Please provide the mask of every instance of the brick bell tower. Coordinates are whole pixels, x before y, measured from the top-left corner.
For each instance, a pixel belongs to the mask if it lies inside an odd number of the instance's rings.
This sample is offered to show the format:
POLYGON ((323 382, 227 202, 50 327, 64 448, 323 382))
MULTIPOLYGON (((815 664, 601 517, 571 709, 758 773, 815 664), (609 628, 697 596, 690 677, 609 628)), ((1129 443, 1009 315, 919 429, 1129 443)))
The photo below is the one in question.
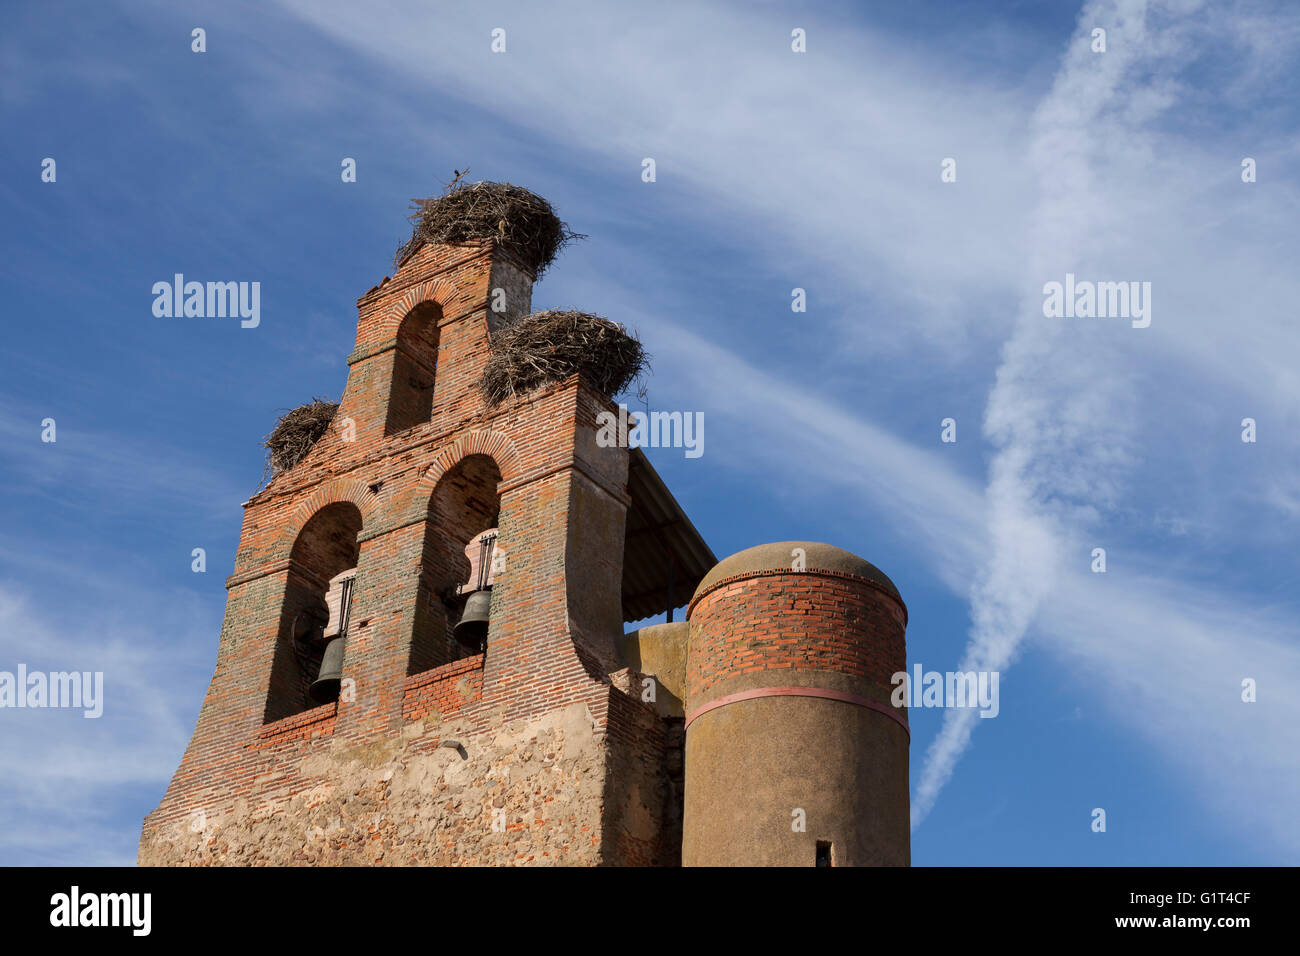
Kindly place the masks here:
POLYGON ((414 241, 393 275, 358 299, 359 322, 345 391, 333 422, 309 453, 247 502, 214 672, 188 748, 160 804, 143 822, 140 864, 675 864, 681 861, 681 720, 664 719, 622 659, 623 625, 686 599, 716 560, 639 451, 596 444, 596 415, 618 406, 576 373, 492 407, 476 388, 496 334, 528 315, 538 265, 493 235, 456 242, 414 241), (468 649, 452 633, 463 610, 454 588, 471 580, 466 548, 492 527, 498 530, 486 638, 468 649), (323 645, 309 636, 327 618, 344 639, 337 691, 319 703, 323 645))
POLYGON ((213 676, 189 746, 158 808, 143 823, 140 864, 319 865, 342 864, 905 865, 909 863, 907 710, 891 706, 891 675, 905 669, 907 609, 886 574, 851 552, 815 541, 751 547, 719 563, 641 451, 596 439, 605 413, 618 420, 617 385, 592 338, 564 339, 567 321, 593 322, 625 346, 632 340, 610 322, 580 313, 530 313, 532 285, 567 233, 544 200, 516 186, 480 183, 432 201, 392 275, 362 296, 346 390, 324 433, 247 503, 213 676), (522 333, 541 329, 540 346, 518 368, 530 368, 564 348, 581 358, 485 399, 481 385, 514 356, 522 333), (624 633, 624 626, 668 610, 667 622, 624 633))

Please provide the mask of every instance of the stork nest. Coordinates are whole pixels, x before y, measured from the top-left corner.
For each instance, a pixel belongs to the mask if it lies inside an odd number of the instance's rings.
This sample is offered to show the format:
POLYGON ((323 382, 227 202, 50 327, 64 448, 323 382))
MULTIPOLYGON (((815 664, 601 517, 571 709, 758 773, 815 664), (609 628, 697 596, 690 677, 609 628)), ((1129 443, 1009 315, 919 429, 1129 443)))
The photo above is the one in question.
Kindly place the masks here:
POLYGON ((549 310, 531 314, 504 328, 492 340, 490 357, 477 386, 490 406, 579 372, 591 386, 612 397, 622 391, 648 368, 649 359, 640 342, 621 325, 601 316, 578 311, 549 310))
POLYGON ((424 241, 452 244, 492 238, 528 268, 536 279, 540 277, 568 241, 586 237, 573 232, 557 216, 547 200, 520 186, 486 181, 464 183, 457 179, 450 184, 442 196, 412 201, 414 212, 409 216, 414 225, 411 238, 398 249, 394 261, 396 268, 424 241))
POLYGON ((263 444, 267 449, 267 464, 262 480, 293 467, 305 458, 317 441, 326 433, 336 414, 340 404, 315 397, 312 401, 285 412, 280 418, 271 433, 265 437, 263 444))

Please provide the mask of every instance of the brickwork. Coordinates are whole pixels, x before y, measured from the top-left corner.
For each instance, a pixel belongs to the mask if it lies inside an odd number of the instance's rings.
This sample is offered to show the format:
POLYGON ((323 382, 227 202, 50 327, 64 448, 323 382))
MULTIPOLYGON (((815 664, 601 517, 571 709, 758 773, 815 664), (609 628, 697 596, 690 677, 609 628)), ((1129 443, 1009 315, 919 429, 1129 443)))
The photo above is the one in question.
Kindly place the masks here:
POLYGON ((359 300, 358 334, 341 407, 331 428, 300 464, 281 474, 247 503, 214 674, 190 744, 160 805, 144 822, 141 863, 354 863, 641 862, 657 858, 662 800, 647 769, 646 797, 620 795, 620 812, 636 833, 606 846, 603 815, 615 761, 635 766, 623 748, 662 758, 652 713, 644 736, 627 730, 648 714, 637 701, 630 712, 607 674, 619 665, 621 559, 626 508, 627 451, 594 443, 595 415, 615 405, 574 376, 497 408, 487 408, 474 387, 488 353, 490 330, 530 310, 531 280, 520 267, 487 243, 421 247, 397 272, 359 300), (289 636, 295 615, 322 595, 330 576, 357 567, 339 701, 315 708, 303 693, 312 662, 295 661, 289 636), (465 543, 495 522, 508 563, 494 584, 487 655, 468 655, 448 637, 458 609, 443 600, 449 587, 466 579, 465 543))
POLYGON ((420 673, 407 678, 404 685, 403 716, 405 720, 422 720, 435 713, 443 720, 457 715, 465 705, 481 699, 483 655, 474 656, 420 673))
POLYGON ((893 597, 868 579, 830 571, 792 571, 743 574, 720 582, 696 598, 690 609, 692 641, 687 670, 688 709, 693 709, 715 697, 760 684, 789 684, 814 683, 814 674, 827 675, 827 683, 842 691, 866 684, 887 695, 892 690, 891 675, 907 669, 904 638, 905 610, 893 597))
MULTIPOLYGON (((860 707, 844 722, 839 699, 737 703, 691 723, 691 707, 734 690, 800 684, 888 699, 890 674, 904 668, 906 610, 880 581, 835 571, 765 571, 721 577, 695 596, 684 622, 657 631, 663 646, 644 648, 662 697, 642 699, 647 676, 629 666, 623 632, 623 565, 629 496, 629 451, 596 444, 596 415, 617 407, 576 375, 490 408, 475 389, 495 331, 531 310, 532 277, 486 240, 457 246, 424 244, 357 302, 360 320, 336 420, 307 456, 246 503, 214 672, 189 745, 159 805, 144 821, 138 860, 155 865, 509 864, 678 865, 685 861, 804 861, 809 847, 771 843, 758 823, 797 797, 843 833, 845 860, 906 862, 906 727, 860 707), (320 612, 331 577, 355 567, 339 700, 319 705, 308 694, 323 646, 301 638, 305 619, 320 612), (495 569, 485 650, 467 649, 452 639, 470 567, 463 550, 472 537, 495 526, 501 564, 495 569), (893 808, 884 827, 856 823, 880 804, 893 808), (790 734, 763 715, 789 713, 790 734)), ((861 561, 843 552, 828 567, 861 567, 861 561)))

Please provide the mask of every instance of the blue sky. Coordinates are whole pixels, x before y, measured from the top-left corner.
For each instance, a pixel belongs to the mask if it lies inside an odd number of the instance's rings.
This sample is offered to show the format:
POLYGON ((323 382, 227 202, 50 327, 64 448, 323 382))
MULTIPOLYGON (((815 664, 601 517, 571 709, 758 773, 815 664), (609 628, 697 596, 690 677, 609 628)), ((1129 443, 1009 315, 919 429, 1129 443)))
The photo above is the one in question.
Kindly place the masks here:
POLYGON ((915 864, 1235 864, 1300 863, 1300 628, 1295 587, 1300 516, 1300 335, 1298 78, 1300 10, 1288 3, 1109 0, 1094 3, 544 4, 411 5, 293 1, 250 3, 45 4, 10 11, 0 45, 0 198, 4 227, 0 473, 8 490, 0 526, 0 668, 104 670, 106 714, 0 711, 0 863, 133 863, 141 818, 156 805, 187 742, 211 673, 244 502, 262 475, 262 439, 281 410, 343 389, 358 297, 390 271, 410 198, 436 193, 454 168, 539 191, 587 241, 572 244, 534 291, 534 308, 578 307, 636 328, 653 358, 650 406, 705 413, 705 455, 651 449, 652 459, 719 557, 767 540, 824 539, 864 555, 892 576, 910 606, 909 661, 937 671, 976 666, 1002 673, 999 717, 916 709, 911 714, 915 864), (1152 282, 1152 324, 1044 318, 1041 286, 1065 276, 1152 282), (153 317, 151 286, 179 271, 194 279, 260 281, 262 323, 153 317), (1092 548, 1107 549, 1107 574, 1090 572, 1092 548), (340 182, 342 158, 357 159, 357 183, 340 182), (57 443, 40 442, 41 419, 57 420, 57 443), (207 53, 190 52, 192 28, 207 30, 207 53), (793 287, 807 289, 808 312, 790 311, 793 287), (957 182, 939 182, 943 158, 957 159, 957 182), (958 442, 939 442, 945 417, 957 419, 958 442), (1242 418, 1257 420, 1258 442, 1240 441, 1242 418), (57 160, 57 182, 41 183, 42 158, 57 160), (507 53, 489 51, 494 27, 506 29, 507 53), (1242 158, 1256 159, 1258 182, 1241 182, 1242 158), (194 547, 207 549, 207 573, 190 571, 194 547), (1107 810, 1107 832, 1090 831, 1092 808, 1107 810), (807 53, 790 51, 793 28, 807 30, 807 53), (1092 28, 1107 29, 1106 53, 1090 50, 1092 28), (656 159, 657 182, 641 182, 642 158, 656 159), (1245 677, 1258 681, 1258 702, 1240 700, 1245 677))

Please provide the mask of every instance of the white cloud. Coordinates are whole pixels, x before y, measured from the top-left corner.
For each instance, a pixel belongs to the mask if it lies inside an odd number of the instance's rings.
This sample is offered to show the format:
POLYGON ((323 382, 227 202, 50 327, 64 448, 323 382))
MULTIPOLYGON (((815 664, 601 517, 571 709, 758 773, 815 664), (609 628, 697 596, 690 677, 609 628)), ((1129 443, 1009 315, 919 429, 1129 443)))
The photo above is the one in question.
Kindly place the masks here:
MULTIPOLYGON (((994 286, 1009 291, 1023 254, 1029 202, 1016 176, 1020 125, 1030 102, 1024 95, 938 53, 920 54, 837 21, 803 18, 815 53, 791 54, 788 19, 775 11, 664 3, 629 21, 629 8, 586 4, 509 4, 451 19, 442 11, 381 2, 365 5, 287 1, 282 6, 331 38, 378 62, 400 81, 461 99, 482 112, 480 126, 500 121, 545 137, 562 146, 578 177, 590 170, 604 181, 622 175, 637 189, 643 156, 657 159, 661 199, 716 232, 730 230, 823 293, 850 303, 866 294, 882 295, 909 316, 887 337, 855 320, 837 330, 862 349, 892 348, 899 336, 955 353, 961 342, 997 332, 968 324, 970 298, 994 286), (940 161, 951 155, 959 161, 959 186, 939 182, 940 161), (508 53, 489 53, 489 30, 498 24, 507 28, 508 53)), ((411 115, 412 134, 419 137, 424 120, 411 115)))
POLYGON ((85 718, 81 709, 3 709, 4 746, 0 748, 0 858, 9 864, 132 865, 139 831, 121 827, 121 814, 141 799, 157 801, 180 760, 214 659, 219 621, 189 592, 149 592, 135 582, 118 579, 103 589, 94 582, 60 581, 46 593, 77 596, 76 600, 37 596, 8 583, 0 583, 0 669, 12 673, 23 663, 29 672, 84 671, 103 673, 103 714, 97 718, 85 718))
MULTIPOLYGON (((1170 78, 1195 59, 1184 3, 1099 0, 1086 6, 1053 87, 1035 114, 1031 152, 1040 199, 1025 285, 1028 291, 990 398, 985 429, 997 452, 990 466, 989 525, 992 553, 972 592, 972 630, 962 666, 1002 671, 1011 663, 1040 611, 1060 590, 1057 579, 1064 560, 1081 567, 1089 550, 1078 535, 1131 495, 1141 444, 1134 413, 1141 392, 1133 380, 1169 359, 1131 346, 1136 331, 1126 323, 1097 326, 1101 320, 1044 321, 1036 288, 1073 270, 1098 279, 1125 281, 1171 275, 1186 245, 1176 242, 1153 255, 1133 258, 1124 231, 1145 229, 1130 219, 1137 207, 1149 206, 1164 230, 1190 218, 1183 198, 1150 181, 1158 149, 1169 142, 1149 129, 1177 100, 1170 78), (1086 40, 1094 24, 1107 24, 1108 51, 1092 53, 1086 40), (1149 21, 1163 22, 1161 31, 1149 30, 1149 21), (1139 201, 1133 186, 1150 191, 1139 201)), ((971 712, 949 711, 927 755, 913 805, 913 825, 925 818, 964 751, 976 723, 971 712)), ((1210 318, 1195 303, 1162 296, 1173 308, 1153 300, 1161 325, 1186 322, 1185 336, 1210 318)), ((1198 149, 1180 156, 1184 177, 1192 169, 1203 181, 1214 176, 1198 149)), ((1191 672, 1165 676, 1183 697, 1196 696, 1191 672)), ((1194 620, 1181 620, 1178 642, 1201 636, 1194 620)), ((1167 648, 1161 638, 1143 643, 1153 664, 1167 648)), ((1136 600, 1123 606, 1138 621, 1148 609, 1136 600)), ((1089 615, 1089 627, 1101 626, 1104 615, 1089 615)), ((1100 657, 1116 648, 1091 648, 1100 657)))
POLYGON ((9 401, 0 404, 0 464, 8 470, 15 492, 49 500, 49 507, 63 509, 93 509, 100 517, 115 512, 147 514, 156 519, 160 513, 179 509, 225 520, 255 490, 252 484, 241 490, 224 474, 213 472, 188 445, 193 436, 178 435, 172 445, 136 438, 125 429, 96 431, 83 428, 74 417, 24 403, 9 401), (53 416, 56 428, 56 442, 42 442, 42 420, 53 416))

